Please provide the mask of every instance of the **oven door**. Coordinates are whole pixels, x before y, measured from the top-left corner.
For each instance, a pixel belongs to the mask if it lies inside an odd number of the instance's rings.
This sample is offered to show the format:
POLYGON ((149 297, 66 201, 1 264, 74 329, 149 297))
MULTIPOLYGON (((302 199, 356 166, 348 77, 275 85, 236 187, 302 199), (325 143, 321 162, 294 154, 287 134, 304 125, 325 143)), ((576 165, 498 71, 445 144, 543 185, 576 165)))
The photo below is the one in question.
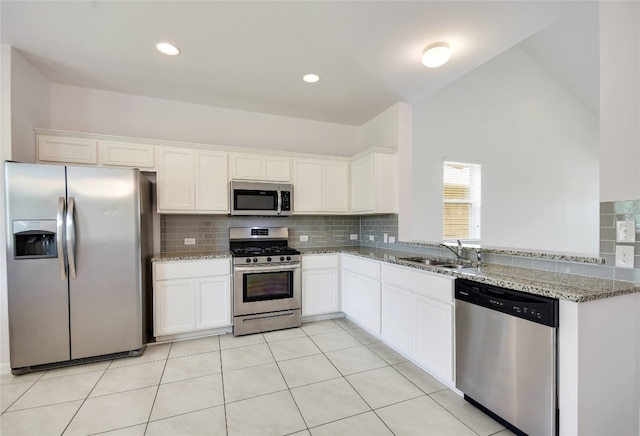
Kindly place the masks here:
POLYGON ((300 262, 294 264, 259 266, 235 266, 234 271, 234 316, 255 314, 301 308, 301 285, 300 262))

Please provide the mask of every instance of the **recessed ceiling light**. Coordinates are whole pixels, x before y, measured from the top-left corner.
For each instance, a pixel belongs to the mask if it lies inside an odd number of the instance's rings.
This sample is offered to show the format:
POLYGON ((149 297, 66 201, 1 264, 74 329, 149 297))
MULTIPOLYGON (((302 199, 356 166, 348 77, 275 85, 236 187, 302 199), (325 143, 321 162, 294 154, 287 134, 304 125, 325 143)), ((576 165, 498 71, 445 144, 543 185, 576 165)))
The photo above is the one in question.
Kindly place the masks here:
POLYGON ((442 65, 448 61, 451 55, 451 50, 449 44, 445 42, 437 42, 426 47, 423 53, 422 59, 422 63, 426 66, 432 68, 438 67, 442 65))
POLYGON ((180 54, 180 50, 175 46, 169 43, 165 42, 161 42, 161 43, 156 44, 156 49, 162 53, 166 55, 173 56, 180 54))
POLYGON ((318 75, 314 74, 305 74, 307 75, 303 76, 303 80, 308 83, 315 83, 319 81, 320 79, 320 77, 318 75))

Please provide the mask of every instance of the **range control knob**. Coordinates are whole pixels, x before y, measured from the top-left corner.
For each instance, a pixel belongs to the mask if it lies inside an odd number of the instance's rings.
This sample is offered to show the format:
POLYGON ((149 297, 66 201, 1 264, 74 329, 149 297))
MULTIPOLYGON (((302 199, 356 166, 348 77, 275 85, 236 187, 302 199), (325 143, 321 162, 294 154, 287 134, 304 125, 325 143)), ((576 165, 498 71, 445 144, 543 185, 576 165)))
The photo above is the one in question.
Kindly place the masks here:
POLYGON ((251 261, 250 257, 249 259, 248 257, 246 260, 246 263, 250 263, 251 261))
POLYGON ((284 261, 285 259, 282 255, 280 258, 280 261, 284 261))
POLYGON ((291 259, 290 255, 289 257, 288 255, 286 258, 287 261, 290 261, 291 259))
POLYGON ((267 262, 271 262, 272 260, 272 258, 271 257, 267 257, 266 261, 267 259, 267 262))
POLYGON ((257 258, 253 258, 253 262, 255 263, 259 261, 258 260, 257 258))

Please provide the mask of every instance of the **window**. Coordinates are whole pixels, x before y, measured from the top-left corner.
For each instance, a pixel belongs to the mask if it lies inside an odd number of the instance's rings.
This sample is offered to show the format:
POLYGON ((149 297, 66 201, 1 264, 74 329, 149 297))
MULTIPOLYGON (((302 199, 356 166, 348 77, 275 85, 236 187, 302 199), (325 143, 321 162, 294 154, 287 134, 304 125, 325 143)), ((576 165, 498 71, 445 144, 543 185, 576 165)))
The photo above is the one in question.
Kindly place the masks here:
POLYGON ((443 228, 444 240, 456 239, 475 240, 480 240, 480 216, 481 166, 477 164, 444 161, 443 192, 443 228))

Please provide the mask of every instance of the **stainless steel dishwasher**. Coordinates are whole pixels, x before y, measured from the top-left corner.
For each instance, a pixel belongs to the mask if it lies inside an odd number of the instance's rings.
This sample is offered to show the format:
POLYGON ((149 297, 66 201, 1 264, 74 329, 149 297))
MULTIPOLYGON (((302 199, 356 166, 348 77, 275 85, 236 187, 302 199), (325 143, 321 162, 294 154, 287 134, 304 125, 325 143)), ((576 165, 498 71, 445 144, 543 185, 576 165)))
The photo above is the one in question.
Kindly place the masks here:
POLYGON ((545 435, 556 435, 558 430, 557 395, 556 377, 557 373, 556 355, 557 351, 558 300, 457 278, 455 288, 456 388, 464 393, 465 399, 497 419, 518 434, 545 435))

